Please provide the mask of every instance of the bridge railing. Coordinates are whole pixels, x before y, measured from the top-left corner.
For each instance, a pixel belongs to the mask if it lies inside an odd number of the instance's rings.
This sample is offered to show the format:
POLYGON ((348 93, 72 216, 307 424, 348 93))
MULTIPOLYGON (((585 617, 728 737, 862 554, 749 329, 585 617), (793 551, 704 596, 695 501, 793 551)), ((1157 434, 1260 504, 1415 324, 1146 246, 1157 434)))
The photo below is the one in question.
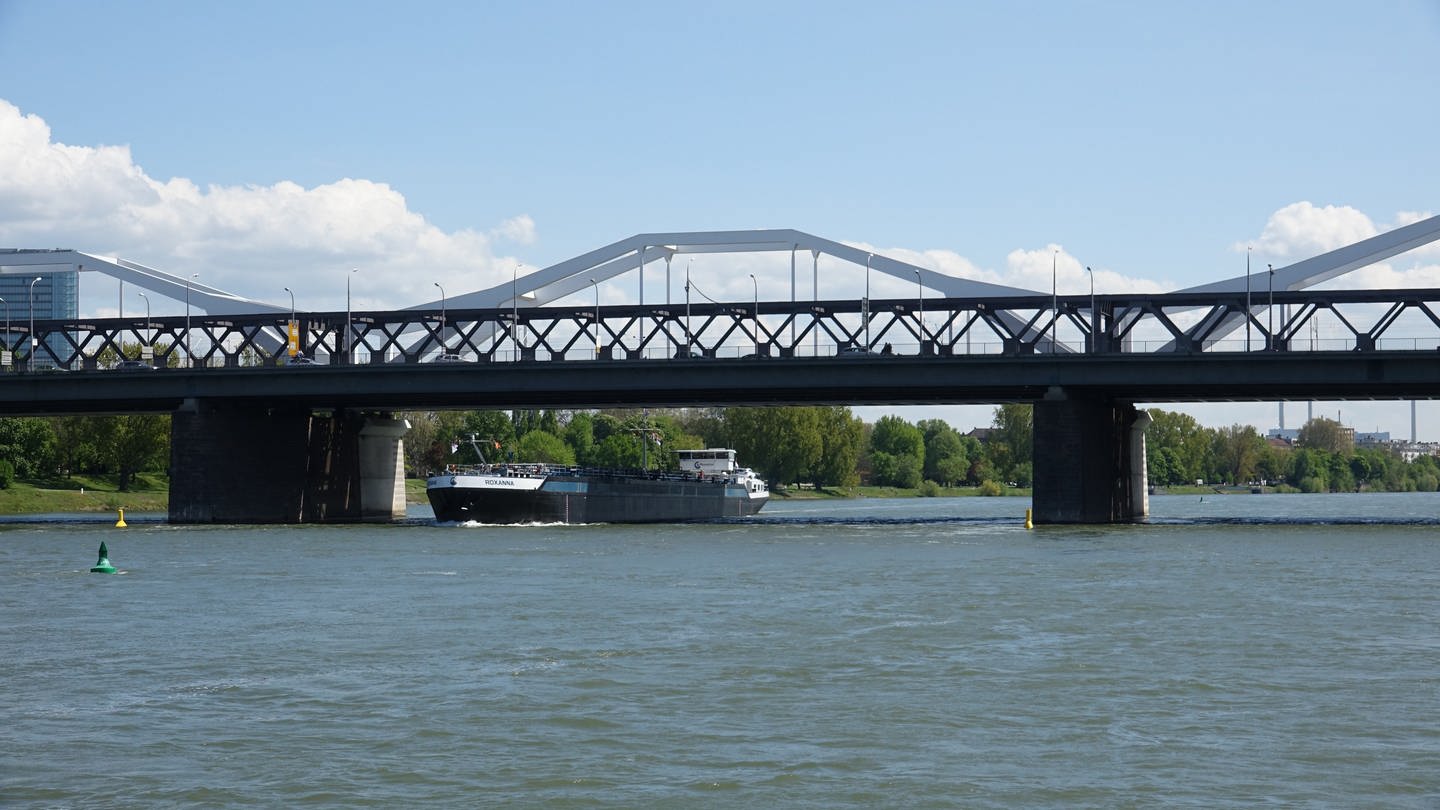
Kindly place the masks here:
MULTIPOLYGON (((1249 294, 1179 294, 806 301, 689 305, 553 306, 511 309, 369 311, 297 313, 297 353, 318 363, 362 365, 433 362, 525 362, 697 358, 846 358, 871 355, 1062 357, 1072 355, 1258 352, 1436 351, 1440 344, 1440 290, 1256 292, 1249 294)), ((0 350, 12 352, 9 368, 108 368, 145 354, 153 366, 223 368, 285 364, 289 357, 285 314, 37 321, 12 322, 0 336, 0 350)))

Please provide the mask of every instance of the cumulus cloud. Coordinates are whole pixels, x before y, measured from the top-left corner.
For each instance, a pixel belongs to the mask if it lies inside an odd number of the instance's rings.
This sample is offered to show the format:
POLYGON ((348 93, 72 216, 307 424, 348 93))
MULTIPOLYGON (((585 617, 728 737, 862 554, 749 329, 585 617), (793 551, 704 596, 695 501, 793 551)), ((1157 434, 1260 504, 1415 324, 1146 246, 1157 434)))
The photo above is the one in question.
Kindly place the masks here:
MULTIPOLYGON (((1273 260, 1277 267, 1303 260, 1430 217, 1429 213, 1399 212, 1391 225, 1377 225, 1369 216, 1350 206, 1317 206, 1307 200, 1282 207, 1271 216, 1257 239, 1232 245, 1234 250, 1242 252, 1249 248, 1267 263, 1273 260)), ((1382 289, 1440 287, 1440 243, 1433 242, 1382 262, 1359 268, 1325 283, 1323 287, 1338 289, 1382 289)))
MULTIPOLYGON (((0 99, 0 245, 15 247, 64 247, 124 257, 182 276, 198 272, 205 283, 264 300, 278 301, 287 285, 311 308, 341 307, 350 268, 362 268, 352 277, 356 307, 397 307, 432 299, 436 280, 465 291, 497 284, 518 261, 493 254, 493 239, 500 237, 524 244, 534 240, 534 223, 523 215, 503 222, 488 234, 473 230, 443 231, 409 208, 403 195, 386 184, 350 178, 308 188, 289 181, 267 185, 200 187, 185 178, 157 179, 147 175, 124 146, 74 146, 55 142, 46 122, 0 99)), ((82 285, 82 289, 107 286, 103 281, 82 285)))

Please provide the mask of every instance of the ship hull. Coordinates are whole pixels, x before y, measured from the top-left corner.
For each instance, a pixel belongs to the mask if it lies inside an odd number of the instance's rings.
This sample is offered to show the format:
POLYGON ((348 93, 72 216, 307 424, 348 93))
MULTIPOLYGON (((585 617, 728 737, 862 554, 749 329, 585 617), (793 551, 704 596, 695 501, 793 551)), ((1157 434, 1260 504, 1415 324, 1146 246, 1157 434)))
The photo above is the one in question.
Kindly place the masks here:
POLYGON ((478 475, 433 476, 427 484, 427 493, 437 520, 502 524, 525 523, 643 523, 692 521, 756 515, 768 500, 768 495, 752 493, 743 485, 725 481, 672 477, 648 477, 625 475, 552 475, 540 480, 478 475))

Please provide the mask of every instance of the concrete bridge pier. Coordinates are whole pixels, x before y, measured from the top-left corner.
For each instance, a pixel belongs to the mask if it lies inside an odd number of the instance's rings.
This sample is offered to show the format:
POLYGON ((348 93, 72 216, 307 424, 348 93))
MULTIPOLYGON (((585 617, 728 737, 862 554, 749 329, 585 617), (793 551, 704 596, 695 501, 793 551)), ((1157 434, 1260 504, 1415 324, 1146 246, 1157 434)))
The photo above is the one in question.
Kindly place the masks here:
POLYGON ((171 523, 288 523, 380 521, 398 519, 405 514, 402 438, 409 424, 391 417, 344 410, 317 414, 304 409, 258 408, 231 403, 190 400, 172 416, 169 513, 171 523))
POLYGON ((1121 523, 1148 517, 1148 483, 1146 471, 1144 430, 1152 421, 1148 412, 1138 410, 1132 405, 1098 397, 1072 398, 1062 390, 1053 390, 1047 398, 1034 404, 1033 517, 1035 523, 1121 523))

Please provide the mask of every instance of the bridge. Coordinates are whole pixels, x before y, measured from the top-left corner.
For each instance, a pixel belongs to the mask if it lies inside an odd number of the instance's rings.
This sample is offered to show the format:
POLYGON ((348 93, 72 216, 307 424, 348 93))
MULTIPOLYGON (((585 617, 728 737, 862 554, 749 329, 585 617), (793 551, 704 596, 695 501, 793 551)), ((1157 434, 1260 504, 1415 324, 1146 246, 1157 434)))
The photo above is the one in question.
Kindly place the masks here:
MULTIPOLYGON (((1133 402, 1318 399, 1414 399, 1440 396, 1440 290, 1341 291, 1309 289, 1319 281, 1440 238, 1438 217, 1284 268, 1171 294, 1058 296, 952 278, 793 231, 640 235, 502 286, 398 311, 291 312, 265 304, 245 313, 241 297, 209 288, 223 311, 176 316, 8 323, 2 339, 9 370, 0 375, 0 414, 163 412, 172 413, 171 518, 175 522, 343 520, 393 516, 401 508, 398 442, 405 428, 388 414, 406 409, 800 404, 879 404, 1035 402, 1036 453, 1035 506, 1040 522, 1111 522, 1144 516, 1143 425, 1133 402), (696 285, 685 283, 686 300, 602 306, 574 299, 630 268, 670 259, 687 251, 790 250, 792 299, 730 302, 690 299, 696 285), (817 271, 809 300, 797 300, 795 256, 801 251, 839 256, 872 270, 915 282, 914 297, 821 300, 817 271), (152 369, 116 368, 119 357, 143 350, 152 369)), ((94 261, 51 251, 17 251, 0 257, 0 272, 28 272, 39 263, 94 261)), ((200 300, 191 283, 147 269, 143 283, 200 300)))

